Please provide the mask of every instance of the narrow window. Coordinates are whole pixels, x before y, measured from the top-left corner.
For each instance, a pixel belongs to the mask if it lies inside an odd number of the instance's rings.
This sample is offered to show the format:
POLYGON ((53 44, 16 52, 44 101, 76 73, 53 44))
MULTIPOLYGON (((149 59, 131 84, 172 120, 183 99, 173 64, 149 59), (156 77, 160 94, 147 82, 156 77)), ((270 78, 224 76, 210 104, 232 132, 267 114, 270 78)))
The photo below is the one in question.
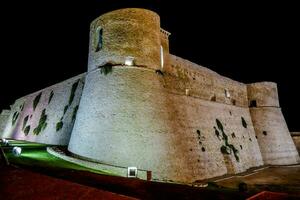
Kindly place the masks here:
POLYGON ((256 100, 251 100, 250 103, 250 107, 257 107, 257 103, 256 100))
POLYGON ((99 27, 96 29, 95 42, 95 52, 97 52, 101 50, 102 48, 102 44, 103 46, 102 42, 103 42, 102 38, 103 34, 103 31, 101 27, 99 27))

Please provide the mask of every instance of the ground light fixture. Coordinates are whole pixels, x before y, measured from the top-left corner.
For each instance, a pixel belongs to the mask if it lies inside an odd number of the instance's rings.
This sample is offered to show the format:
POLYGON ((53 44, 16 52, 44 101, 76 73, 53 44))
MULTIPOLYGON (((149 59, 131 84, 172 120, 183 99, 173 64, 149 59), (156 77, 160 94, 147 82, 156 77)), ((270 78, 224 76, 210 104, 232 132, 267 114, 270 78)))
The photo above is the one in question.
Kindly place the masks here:
POLYGON ((137 167, 128 167, 128 171, 127 176, 129 178, 136 178, 137 176, 137 167))
POLYGON ((14 156, 20 156, 22 152, 22 148, 20 147, 13 147, 12 152, 14 156))
POLYGON ((4 137, 2 140, 2 144, 6 146, 10 145, 9 144, 8 139, 7 141, 4 137))

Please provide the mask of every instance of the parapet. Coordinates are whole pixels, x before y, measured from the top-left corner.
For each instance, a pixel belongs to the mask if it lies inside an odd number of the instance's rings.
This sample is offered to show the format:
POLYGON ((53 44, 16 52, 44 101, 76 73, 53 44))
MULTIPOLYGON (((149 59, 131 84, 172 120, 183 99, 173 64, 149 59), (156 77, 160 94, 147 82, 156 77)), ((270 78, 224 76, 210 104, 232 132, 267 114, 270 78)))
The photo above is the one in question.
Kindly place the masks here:
POLYGON ((141 66, 157 69, 160 68, 161 37, 160 20, 159 15, 152 11, 138 8, 127 8, 106 13, 96 19, 91 23, 90 30, 89 64, 89 71, 108 64, 111 65, 124 65, 127 58, 131 58, 133 60, 132 65, 141 66))
POLYGON ((279 101, 277 88, 277 84, 273 82, 257 82, 259 83, 255 83, 247 84, 247 90, 249 107, 280 107, 279 105, 279 101))

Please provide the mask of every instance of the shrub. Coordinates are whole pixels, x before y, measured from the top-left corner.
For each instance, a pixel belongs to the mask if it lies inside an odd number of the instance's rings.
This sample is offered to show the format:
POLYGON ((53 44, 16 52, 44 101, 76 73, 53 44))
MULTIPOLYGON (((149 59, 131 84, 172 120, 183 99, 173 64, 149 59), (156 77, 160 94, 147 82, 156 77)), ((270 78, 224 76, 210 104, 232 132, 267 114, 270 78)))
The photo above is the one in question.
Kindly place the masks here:
POLYGON ((27 122, 29 118, 29 115, 28 115, 24 118, 23 123, 23 125, 22 130, 24 130, 26 126, 27 122))
POLYGON ((73 83, 71 90, 71 93, 69 99, 69 105, 71 105, 74 99, 76 90, 78 86, 80 80, 78 79, 77 81, 73 83))
POLYGON ((78 105, 73 109, 72 120, 73 122, 76 118, 77 113, 79 106, 78 105))
POLYGON ((65 116, 65 114, 67 111, 69 106, 67 104, 64 108, 63 116, 64 114, 65 116))
POLYGON ((27 136, 30 131, 30 125, 29 125, 25 127, 24 132, 26 136, 27 136))
POLYGON ((33 110, 35 110, 40 100, 42 93, 41 91, 34 99, 33 104, 33 110))
POLYGON ((224 154, 229 154, 231 153, 227 151, 228 148, 224 145, 222 145, 220 149, 223 155, 224 154))
POLYGON ((49 105, 53 97, 54 93, 55 92, 51 91, 48 102, 49 105))
POLYGON ((16 122, 19 116, 19 112, 15 111, 17 112, 14 112, 12 120, 12 124, 13 126, 16 122))
POLYGON ((56 126, 56 132, 57 132, 62 129, 63 125, 63 122, 61 121, 57 123, 56 126))
POLYGON ((244 128, 247 128, 247 123, 243 117, 241 117, 242 124, 244 128))
POLYGON ((221 122, 217 119, 216 120, 217 125, 219 129, 219 130, 223 131, 223 126, 221 122))
POLYGON ((110 73, 112 73, 113 68, 112 67, 111 65, 104 65, 106 66, 102 66, 98 67, 100 68, 100 73, 106 75, 110 73))
POLYGON ((45 110, 44 108, 41 114, 38 126, 33 130, 33 132, 35 135, 39 135, 39 133, 45 129, 47 125, 46 120, 47 120, 47 116, 45 112, 46 112, 46 108, 45 110))

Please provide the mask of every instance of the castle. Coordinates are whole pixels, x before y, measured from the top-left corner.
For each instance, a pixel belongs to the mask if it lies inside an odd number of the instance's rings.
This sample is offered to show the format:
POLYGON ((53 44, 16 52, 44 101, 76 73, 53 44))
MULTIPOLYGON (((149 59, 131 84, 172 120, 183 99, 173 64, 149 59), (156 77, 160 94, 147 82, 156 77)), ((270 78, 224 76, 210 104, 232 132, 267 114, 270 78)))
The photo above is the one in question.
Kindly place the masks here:
POLYGON ((280 108, 276 83, 266 82, 247 84, 235 81, 220 75, 215 72, 169 53, 169 37, 170 33, 160 28, 160 17, 155 13, 146 9, 129 8, 112 11, 101 16, 91 22, 88 65, 88 71, 72 78, 16 100, 9 111, 4 111, 0 117, 2 138, 10 138, 56 145, 68 145, 68 149, 75 157, 122 169, 134 166, 141 172, 151 173, 151 180, 183 182, 189 183, 223 175, 243 172, 250 168, 265 165, 287 165, 299 163, 300 159, 280 108))

